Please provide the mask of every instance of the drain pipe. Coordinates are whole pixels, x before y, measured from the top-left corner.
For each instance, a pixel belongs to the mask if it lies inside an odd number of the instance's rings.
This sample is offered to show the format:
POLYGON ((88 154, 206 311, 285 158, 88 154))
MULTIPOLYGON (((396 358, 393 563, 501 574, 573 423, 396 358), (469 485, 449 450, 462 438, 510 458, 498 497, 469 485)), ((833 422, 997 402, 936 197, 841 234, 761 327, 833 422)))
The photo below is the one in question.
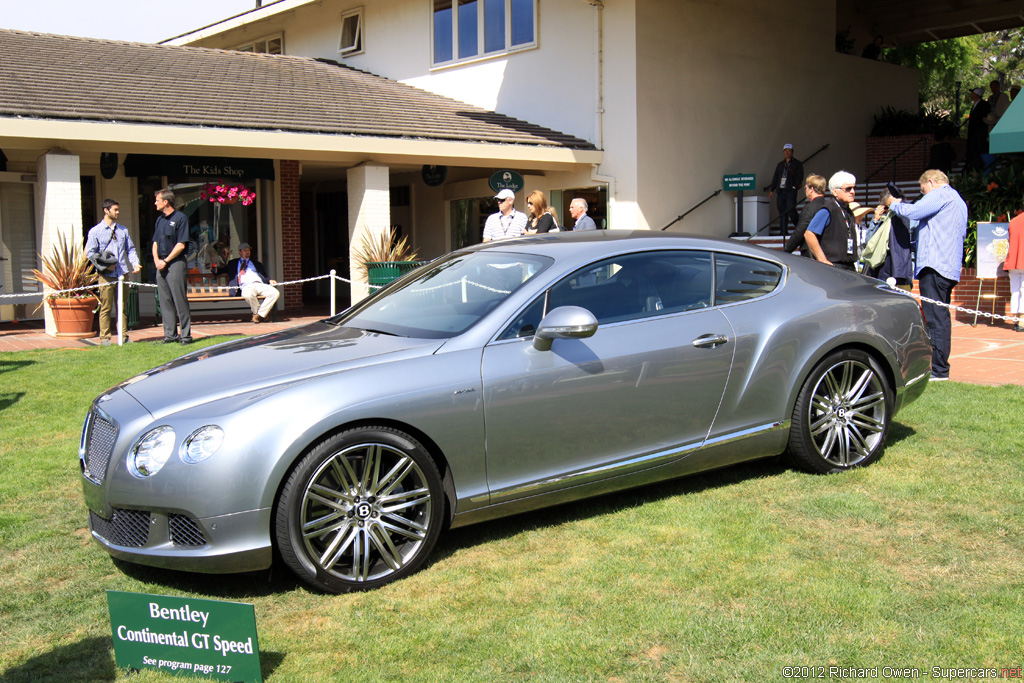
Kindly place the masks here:
MULTIPOLYGON (((604 38, 603 23, 603 13, 604 7, 603 0, 584 0, 595 9, 596 76, 595 143, 598 149, 604 151, 604 110, 603 47, 604 38)), ((604 184, 608 187, 609 223, 607 227, 611 227, 611 218, 615 202, 615 181, 614 177, 601 174, 599 164, 592 164, 591 180, 597 184, 604 184)))

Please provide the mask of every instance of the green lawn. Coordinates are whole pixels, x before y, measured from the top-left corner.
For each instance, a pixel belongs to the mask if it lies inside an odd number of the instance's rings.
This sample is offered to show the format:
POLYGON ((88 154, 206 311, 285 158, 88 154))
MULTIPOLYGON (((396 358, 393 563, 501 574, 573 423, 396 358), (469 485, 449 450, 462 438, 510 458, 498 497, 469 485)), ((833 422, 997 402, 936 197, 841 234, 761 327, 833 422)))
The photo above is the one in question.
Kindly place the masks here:
MULTIPOLYGON (((924 680, 935 667, 1018 667, 1024 650, 1024 388, 941 383, 897 417, 885 456, 874 466, 844 475, 816 476, 796 472, 772 460, 449 532, 424 572, 375 592, 341 596, 314 594, 296 583, 284 569, 238 576, 182 574, 114 563, 88 536, 76 451, 83 417, 94 395, 123 379, 181 353, 180 348, 141 343, 129 347, 0 353, 0 680, 6 682, 128 680, 114 665, 105 593, 106 589, 253 602, 266 681, 780 681, 787 666, 871 668, 918 667, 924 680)), ((184 680, 148 672, 130 677, 134 682, 184 680)))

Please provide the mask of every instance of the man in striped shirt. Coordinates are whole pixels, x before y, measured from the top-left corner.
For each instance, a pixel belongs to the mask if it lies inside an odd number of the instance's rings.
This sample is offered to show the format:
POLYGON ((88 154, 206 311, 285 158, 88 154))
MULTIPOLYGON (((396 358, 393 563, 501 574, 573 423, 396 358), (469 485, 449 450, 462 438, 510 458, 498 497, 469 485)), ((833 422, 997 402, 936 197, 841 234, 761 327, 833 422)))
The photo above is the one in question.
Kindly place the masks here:
POLYGON ((902 203, 902 199, 888 198, 886 203, 896 215, 919 222, 917 230, 917 257, 915 274, 922 297, 942 302, 945 306, 924 302, 922 306, 933 347, 931 377, 933 381, 949 379, 949 357, 951 341, 951 318, 948 306, 951 301, 951 292, 959 282, 963 258, 964 243, 968 221, 968 211, 964 200, 949 184, 948 177, 939 170, 927 170, 919 179, 921 191, 924 196, 913 204, 902 203))

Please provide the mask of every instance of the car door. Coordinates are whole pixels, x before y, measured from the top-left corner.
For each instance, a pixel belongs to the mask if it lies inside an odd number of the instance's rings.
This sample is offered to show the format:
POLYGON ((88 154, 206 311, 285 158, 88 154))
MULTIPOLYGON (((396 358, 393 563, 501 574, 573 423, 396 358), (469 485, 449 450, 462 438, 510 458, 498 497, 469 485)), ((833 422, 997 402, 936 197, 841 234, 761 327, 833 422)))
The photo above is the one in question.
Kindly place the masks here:
POLYGON ((712 254, 698 251, 662 251, 625 255, 595 263, 566 277, 524 310, 484 351, 482 362, 488 480, 492 504, 649 467, 689 453, 699 448, 711 428, 728 380, 734 345, 728 320, 712 305, 712 254), (585 339, 556 339, 549 352, 535 349, 531 339, 543 312, 564 305, 579 305, 593 312, 600 325, 595 335, 585 339))

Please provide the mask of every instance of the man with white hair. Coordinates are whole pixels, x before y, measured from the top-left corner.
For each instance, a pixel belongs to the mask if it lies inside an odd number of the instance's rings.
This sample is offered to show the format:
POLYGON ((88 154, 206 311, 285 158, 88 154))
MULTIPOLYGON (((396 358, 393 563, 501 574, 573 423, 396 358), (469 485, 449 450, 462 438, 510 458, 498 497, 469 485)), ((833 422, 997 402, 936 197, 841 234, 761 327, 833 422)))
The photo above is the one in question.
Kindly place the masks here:
POLYGON ((804 234, 804 239, 813 257, 820 262, 855 272, 858 249, 856 223, 848 205, 854 200, 856 177, 845 171, 838 171, 829 180, 830 197, 826 198, 824 205, 813 217, 804 234))
POLYGON ((885 201, 893 213, 906 219, 919 221, 917 231, 917 258, 915 275, 918 279, 921 296, 941 303, 921 302, 933 348, 931 374, 932 381, 949 380, 949 357, 951 342, 951 318, 948 306, 951 301, 951 291, 959 283, 968 219, 967 205, 957 191, 950 187, 946 173, 933 169, 925 171, 919 180, 923 198, 912 204, 903 203, 901 199, 890 197, 885 201))
POLYGON ((586 200, 582 198, 573 198, 570 204, 569 213, 576 220, 572 231, 596 230, 596 225, 594 221, 588 214, 588 204, 586 200))

